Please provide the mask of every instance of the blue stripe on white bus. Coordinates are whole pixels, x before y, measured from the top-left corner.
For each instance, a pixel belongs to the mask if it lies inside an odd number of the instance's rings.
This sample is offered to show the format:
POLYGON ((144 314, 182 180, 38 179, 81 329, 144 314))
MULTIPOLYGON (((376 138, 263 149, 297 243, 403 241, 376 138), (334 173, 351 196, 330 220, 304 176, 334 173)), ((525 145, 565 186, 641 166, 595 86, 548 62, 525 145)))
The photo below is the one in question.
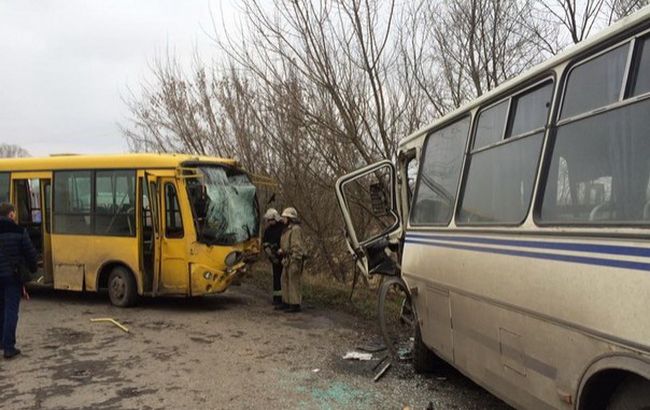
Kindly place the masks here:
POLYGON ((528 240, 520 240, 500 239, 483 237, 440 235, 435 234, 431 235, 426 235, 410 233, 406 237, 407 240, 442 240, 450 242, 460 242, 480 244, 509 246, 516 247, 570 251, 606 254, 645 257, 650 257, 650 248, 642 247, 579 243, 557 242, 548 242, 528 240))
POLYGON ((436 241, 431 238, 427 241, 407 238, 405 242, 415 244, 479 252, 532 258, 550 260, 585 264, 620 268, 627 269, 650 271, 650 263, 646 263, 626 260, 617 260, 593 257, 562 254, 544 253, 500 248, 482 247, 468 245, 452 244, 436 241))

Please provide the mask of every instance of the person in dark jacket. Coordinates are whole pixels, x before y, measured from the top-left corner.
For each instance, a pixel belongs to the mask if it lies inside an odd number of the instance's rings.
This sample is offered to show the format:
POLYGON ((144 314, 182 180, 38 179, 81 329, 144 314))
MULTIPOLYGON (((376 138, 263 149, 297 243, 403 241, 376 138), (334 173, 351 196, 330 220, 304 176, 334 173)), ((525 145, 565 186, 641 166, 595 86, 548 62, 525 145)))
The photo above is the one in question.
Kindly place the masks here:
POLYGON ((280 239, 285 226, 281 219, 280 214, 273 208, 269 208, 264 216, 265 228, 262 241, 264 250, 272 264, 273 274, 273 305, 279 306, 282 305, 282 295, 281 284, 282 266, 281 259, 277 253, 280 246, 280 239))
POLYGON ((17 266, 21 264, 33 273, 37 271, 37 253, 32 244, 26 231, 15 222, 15 207, 9 203, 0 203, 0 333, 0 337, 5 359, 10 359, 21 353, 15 346, 16 342, 16 331, 18 319, 19 304, 21 295, 27 295, 24 286, 17 274, 17 266))

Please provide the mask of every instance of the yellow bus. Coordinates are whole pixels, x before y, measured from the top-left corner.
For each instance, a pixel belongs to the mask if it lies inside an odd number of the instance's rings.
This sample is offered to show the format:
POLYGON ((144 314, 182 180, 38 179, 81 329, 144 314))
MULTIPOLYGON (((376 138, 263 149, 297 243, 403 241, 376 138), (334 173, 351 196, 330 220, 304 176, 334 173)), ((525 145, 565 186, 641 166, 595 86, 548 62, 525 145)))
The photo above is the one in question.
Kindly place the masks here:
POLYGON ((259 214, 255 187, 248 176, 234 160, 184 155, 127 154, 123 155, 72 155, 0 160, 0 201, 11 201, 17 208, 17 222, 27 230, 39 254, 39 271, 34 282, 38 285, 73 291, 94 291, 107 290, 112 304, 123 307, 134 305, 139 296, 201 296, 225 291, 234 279, 245 270, 247 260, 259 250, 259 214))
POLYGON ((387 283, 402 281, 412 302, 414 317, 413 359, 416 370, 429 370, 441 358, 516 408, 545 409, 650 409, 650 6, 597 35, 504 84, 400 141, 395 162, 385 160, 338 179, 337 193, 347 230, 348 245, 362 272, 395 275, 387 283), (385 227, 369 229, 358 208, 360 187, 365 187, 374 209, 385 227))

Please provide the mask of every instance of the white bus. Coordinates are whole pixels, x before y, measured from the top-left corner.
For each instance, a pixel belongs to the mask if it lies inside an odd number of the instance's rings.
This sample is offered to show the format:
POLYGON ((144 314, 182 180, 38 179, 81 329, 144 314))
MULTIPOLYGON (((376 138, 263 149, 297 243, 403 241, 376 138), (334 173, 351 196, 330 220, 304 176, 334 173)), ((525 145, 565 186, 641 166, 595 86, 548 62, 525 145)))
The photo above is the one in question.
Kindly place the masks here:
MULTIPOLYGON (((427 370, 441 357, 489 391, 517 408, 605 409, 650 408, 650 6, 490 92, 401 141, 395 163, 386 160, 338 179, 337 192, 347 230, 348 245, 363 273, 391 273, 385 258, 376 256, 387 244, 399 254, 395 271, 408 287, 418 321, 413 358, 417 370, 427 370), (384 193, 389 210, 381 218, 390 220, 385 230, 369 229, 352 209, 359 200, 350 198, 354 185, 380 176, 388 178, 391 189, 384 193)), ((373 199, 380 198, 375 180, 373 199)))

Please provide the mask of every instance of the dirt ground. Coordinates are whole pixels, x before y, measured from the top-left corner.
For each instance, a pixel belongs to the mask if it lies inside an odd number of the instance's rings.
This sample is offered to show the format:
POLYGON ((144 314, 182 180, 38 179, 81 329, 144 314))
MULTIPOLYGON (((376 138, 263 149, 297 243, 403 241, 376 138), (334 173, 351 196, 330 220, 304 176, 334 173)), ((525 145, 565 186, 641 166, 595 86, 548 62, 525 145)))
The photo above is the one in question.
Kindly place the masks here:
POLYGON ((52 291, 33 291, 32 300, 22 304, 17 344, 25 354, 14 360, 0 362, 0 407, 8 409, 57 409, 61 408, 124 409, 202 408, 211 409, 253 408, 266 409, 401 409, 408 405, 413 409, 499 409, 507 406, 453 370, 446 369, 427 377, 415 376, 408 367, 391 369, 378 383, 372 381, 378 359, 362 363, 341 360, 346 351, 377 340, 370 324, 358 323, 351 316, 308 307, 303 313, 292 315, 273 311, 266 295, 255 288, 243 284, 215 297, 196 299, 144 299, 137 308, 123 309, 110 306, 105 295, 65 293, 52 291), (90 318, 113 317, 128 327, 131 332, 126 333, 109 323, 91 323, 90 318))

